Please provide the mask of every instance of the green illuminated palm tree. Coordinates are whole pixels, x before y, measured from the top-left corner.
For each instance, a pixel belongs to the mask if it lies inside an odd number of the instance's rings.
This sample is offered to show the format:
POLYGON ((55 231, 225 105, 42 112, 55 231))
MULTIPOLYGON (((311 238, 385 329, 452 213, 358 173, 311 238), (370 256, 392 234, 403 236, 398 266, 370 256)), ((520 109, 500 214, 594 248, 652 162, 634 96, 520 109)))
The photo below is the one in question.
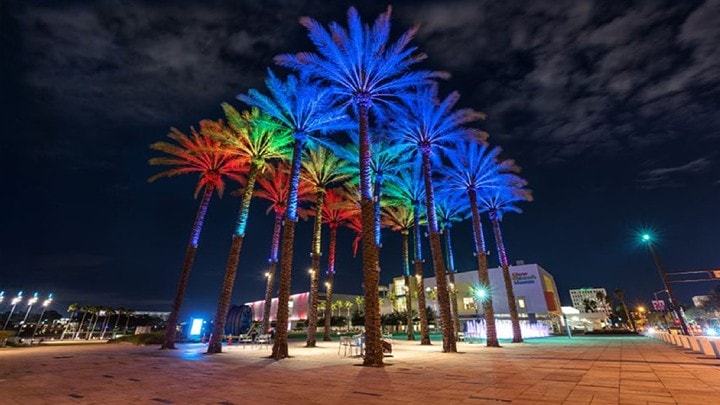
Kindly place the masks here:
POLYGON ((413 258, 415 282, 417 289, 418 310, 420 322, 421 345, 430 345, 429 330, 424 289, 422 241, 420 226, 420 219, 424 214, 425 186, 422 180, 421 166, 416 162, 410 169, 400 172, 396 178, 387 184, 387 191, 390 206, 400 206, 412 209, 413 221, 413 237, 414 241, 413 258))
POLYGON ((161 349, 173 349, 176 338, 177 322, 197 250, 205 216, 213 193, 222 196, 225 186, 226 179, 241 181, 241 172, 243 160, 219 148, 219 143, 208 136, 191 129, 191 137, 174 128, 170 132, 167 136, 175 142, 159 142, 152 144, 151 148, 165 153, 170 156, 153 158, 149 160, 149 164, 171 166, 171 168, 153 176, 147 181, 152 182, 159 178, 187 174, 199 174, 199 178, 195 192, 195 198, 204 189, 203 195, 192 227, 189 241, 186 250, 180 277, 170 313, 166 326, 166 330, 161 349))
POLYGON ((404 97, 405 113, 403 117, 395 122, 394 129, 401 141, 414 146, 416 154, 421 157, 424 183, 430 246, 438 290, 438 298, 443 336, 443 352, 457 352, 456 341, 454 337, 450 305, 445 261, 442 254, 442 249, 436 213, 434 191, 432 177, 432 160, 434 155, 463 138, 471 138, 482 136, 481 132, 465 126, 484 118, 484 115, 470 109, 453 110, 460 96, 456 91, 443 100, 437 98, 437 86, 428 86, 418 92, 404 97))
POLYGON ((512 286, 512 282, 509 270, 509 263, 500 226, 503 215, 507 212, 523 212, 515 205, 520 201, 532 201, 532 194, 530 190, 523 188, 526 184, 525 180, 511 173, 519 171, 512 160, 499 161, 498 165, 503 173, 497 176, 497 185, 489 187, 482 187, 477 194, 479 202, 482 206, 482 210, 488 212, 493 228, 499 260, 503 275, 513 331, 513 343, 518 343, 523 341, 515 295, 512 286))
MULTIPOLYGON (((341 96, 346 104, 353 106, 358 115, 360 183, 361 207, 363 230, 376 230, 372 191, 371 160, 371 145, 369 133, 369 113, 373 104, 390 104, 398 92, 421 85, 445 74, 426 71, 409 71, 410 67, 425 58, 425 54, 415 54, 416 47, 408 47, 418 28, 417 26, 405 33, 394 43, 390 43, 390 7, 377 18, 373 26, 363 25, 356 9, 351 7, 348 11, 348 30, 334 22, 326 29, 314 19, 303 17, 299 22, 308 29, 310 37, 318 52, 279 55, 274 59, 278 64, 298 70, 329 84, 337 95, 341 96)), ((374 233, 365 231, 362 235, 365 296, 367 301, 365 366, 383 366, 378 288, 379 280, 379 258, 374 233)))
POLYGON ((412 302, 412 295, 417 292, 413 287, 411 280, 409 257, 409 234, 414 225, 413 210, 404 205, 391 206, 383 207, 383 224, 392 230, 401 233, 402 241, 402 265, 404 282, 406 289, 405 293, 407 325, 407 340, 411 341, 415 339, 413 331, 412 302))
POLYGON ((250 167, 242 193, 240 210, 233 234, 213 325, 213 330, 208 346, 207 353, 218 353, 222 351, 225 323, 234 285, 238 264, 246 229, 255 184, 258 174, 263 171, 271 160, 281 160, 289 158, 293 139, 288 130, 272 120, 269 116, 263 114, 256 108, 240 113, 228 104, 222 104, 229 125, 213 121, 204 121, 201 130, 222 143, 225 148, 244 158, 250 162, 250 167))
POLYGON ((444 233, 446 258, 448 273, 449 288, 451 309, 455 335, 457 340, 458 334, 461 330, 459 318, 457 298, 457 290, 455 280, 455 274, 458 270, 455 268, 454 255, 452 244, 451 230, 453 222, 460 222, 465 219, 468 213, 468 207, 453 195, 446 193, 439 193, 436 206, 439 223, 443 235, 444 233))
POLYGON ((317 306, 318 300, 321 250, 322 230, 322 216, 326 192, 328 188, 337 186, 350 179, 353 174, 348 169, 348 163, 334 155, 329 149, 322 147, 305 151, 302 165, 301 178, 314 189, 315 199, 315 205, 311 256, 312 260, 310 298, 308 313, 308 327, 306 347, 315 347, 316 343, 317 319, 317 306))
POLYGON ((457 142, 455 146, 447 151, 449 157, 448 164, 441 168, 441 173, 445 176, 443 182, 446 191, 461 193, 468 196, 473 225, 473 231, 480 283, 488 293, 482 300, 487 331, 487 346, 498 347, 497 333, 495 323, 494 309, 492 303, 492 291, 490 287, 485 239, 483 233, 478 200, 478 194, 481 190, 498 186, 505 173, 512 170, 511 161, 502 162, 498 161, 499 149, 491 149, 483 144, 471 141, 457 142))
MULTIPOLYGON (((269 165, 265 172, 258 177, 255 196, 271 202, 267 212, 274 211, 274 221, 270 254, 268 261, 269 265, 266 275, 266 287, 262 329, 266 334, 270 329, 271 307, 274 290, 276 267, 278 259, 282 221, 286 211, 289 191, 290 168, 287 163, 281 162, 276 166, 269 165)), ((311 196, 312 190, 306 182, 301 181, 299 185, 298 194, 298 201, 307 201, 311 196)))
POLYGON ((325 202, 322 209, 322 215, 323 223, 329 224, 330 232, 330 238, 328 250, 328 260, 326 273, 325 286, 326 304, 324 308, 324 330, 323 341, 330 341, 331 316, 332 318, 331 307, 332 297, 335 272, 335 264, 337 245, 337 231, 340 226, 346 225, 349 220, 354 217, 358 217, 359 213, 358 209, 351 203, 346 191, 340 188, 334 188, 327 191, 325 197, 325 202))
POLYGON ((313 83, 305 76, 297 77, 290 75, 284 83, 270 71, 265 83, 271 96, 267 96, 254 89, 250 90, 247 95, 239 95, 239 99, 262 110, 290 132, 294 138, 286 218, 282 233, 282 253, 278 292, 277 327, 271 357, 278 360, 288 357, 287 327, 288 319, 288 305, 290 289, 295 224, 298 218, 298 189, 299 185, 302 153, 306 145, 319 132, 330 132, 348 129, 347 116, 335 108, 337 99, 329 89, 321 87, 313 83))

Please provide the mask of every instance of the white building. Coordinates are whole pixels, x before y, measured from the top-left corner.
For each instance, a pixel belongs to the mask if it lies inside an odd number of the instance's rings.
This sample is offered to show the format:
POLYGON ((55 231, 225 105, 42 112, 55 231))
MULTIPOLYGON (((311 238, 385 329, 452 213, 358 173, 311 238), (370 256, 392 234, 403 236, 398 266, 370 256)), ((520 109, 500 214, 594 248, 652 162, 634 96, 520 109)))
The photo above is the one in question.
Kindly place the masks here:
POLYGON ((611 309, 605 301, 598 298, 598 293, 602 293, 602 296, 607 296, 607 291, 603 288, 581 288, 579 289, 573 289, 569 290, 572 303, 572 306, 581 312, 598 312, 606 314, 611 314, 611 309), (595 311, 586 311, 585 301, 587 300, 595 303, 595 311))

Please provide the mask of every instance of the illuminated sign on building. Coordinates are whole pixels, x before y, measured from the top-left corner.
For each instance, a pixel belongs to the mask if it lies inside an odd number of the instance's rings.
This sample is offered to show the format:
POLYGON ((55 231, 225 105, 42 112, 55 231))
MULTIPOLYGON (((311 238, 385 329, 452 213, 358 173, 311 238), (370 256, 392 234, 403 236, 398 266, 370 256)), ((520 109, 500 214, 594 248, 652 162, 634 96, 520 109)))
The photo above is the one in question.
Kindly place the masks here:
POLYGON ((525 272, 516 272, 511 274, 512 278, 514 284, 534 284, 537 278, 536 275, 525 272))

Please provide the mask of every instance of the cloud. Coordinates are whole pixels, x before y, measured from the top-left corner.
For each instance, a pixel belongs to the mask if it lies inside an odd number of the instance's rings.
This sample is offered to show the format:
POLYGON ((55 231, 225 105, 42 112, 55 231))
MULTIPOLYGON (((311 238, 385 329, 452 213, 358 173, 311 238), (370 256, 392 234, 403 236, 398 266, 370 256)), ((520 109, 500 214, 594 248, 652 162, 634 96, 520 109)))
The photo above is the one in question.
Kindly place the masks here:
POLYGON ((693 177, 703 174, 709 170, 713 163, 711 159, 706 157, 702 157, 678 166, 658 168, 646 170, 640 173, 638 177, 637 182, 644 188, 677 187, 681 187, 687 185, 686 180, 693 177))

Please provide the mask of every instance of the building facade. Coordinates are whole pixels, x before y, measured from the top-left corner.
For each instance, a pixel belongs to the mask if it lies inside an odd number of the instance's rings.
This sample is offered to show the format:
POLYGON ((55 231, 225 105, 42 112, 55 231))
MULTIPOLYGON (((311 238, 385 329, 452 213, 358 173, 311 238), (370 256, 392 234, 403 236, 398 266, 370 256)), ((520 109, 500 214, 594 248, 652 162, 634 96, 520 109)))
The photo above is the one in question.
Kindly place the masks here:
POLYGON ((580 312, 599 312, 607 315, 611 313, 611 309, 605 300, 599 297, 608 297, 605 288, 581 288, 579 289, 573 289, 569 290, 572 306, 580 312), (592 307, 593 308, 586 308, 586 302, 592 307))
MULTIPOLYGON (((290 295, 288 304, 289 318, 291 330, 296 328, 299 322, 304 322, 308 319, 309 301, 309 292, 290 295)), ((347 316, 349 310, 351 314, 352 312, 358 309, 358 295, 340 294, 332 294, 332 303, 344 302, 346 306, 335 311, 333 314, 347 316), (353 304, 347 304, 348 302, 353 304)), ((248 302, 243 305, 248 306, 252 314, 252 321, 257 322, 262 321, 265 302, 263 299, 258 301, 248 302)), ((274 297, 271 302, 270 321, 275 322, 277 318, 278 297, 274 297)), ((324 292, 318 293, 318 303, 325 303, 326 299, 324 292)), ((322 318, 325 314, 318 312, 318 318, 322 318)), ((359 304, 361 310, 363 304, 359 304)))

